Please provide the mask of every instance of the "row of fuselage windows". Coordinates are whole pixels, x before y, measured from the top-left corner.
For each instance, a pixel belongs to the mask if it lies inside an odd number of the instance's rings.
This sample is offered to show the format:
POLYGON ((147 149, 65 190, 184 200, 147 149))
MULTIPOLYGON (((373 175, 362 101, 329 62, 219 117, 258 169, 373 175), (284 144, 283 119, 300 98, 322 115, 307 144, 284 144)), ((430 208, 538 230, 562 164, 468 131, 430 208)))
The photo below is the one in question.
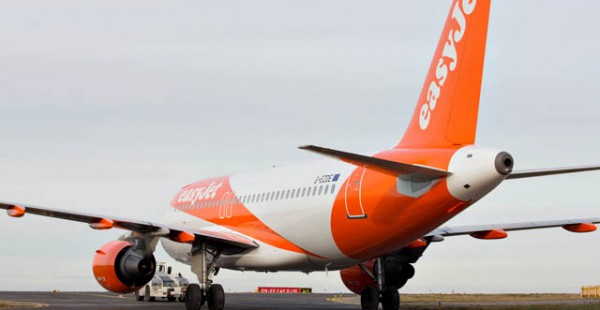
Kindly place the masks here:
POLYGON ((273 201, 294 199, 314 196, 329 195, 334 194, 335 190, 335 184, 327 185, 324 185, 284 190, 254 194, 243 195, 240 197, 225 194, 225 196, 221 199, 200 202, 196 202, 189 204, 187 204, 180 209, 185 210, 189 210, 199 208, 207 208, 223 206, 227 207, 239 204, 247 204, 268 202, 273 201))

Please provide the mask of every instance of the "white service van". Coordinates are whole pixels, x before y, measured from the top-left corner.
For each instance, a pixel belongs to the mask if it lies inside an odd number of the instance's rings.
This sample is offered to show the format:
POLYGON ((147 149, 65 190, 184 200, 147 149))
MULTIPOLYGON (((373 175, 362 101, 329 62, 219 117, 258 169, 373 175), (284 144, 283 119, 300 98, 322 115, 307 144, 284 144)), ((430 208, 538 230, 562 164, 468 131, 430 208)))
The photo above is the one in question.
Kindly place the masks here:
POLYGON ((139 301, 147 301, 151 302, 156 300, 156 298, 164 298, 171 302, 177 300, 181 302, 184 300, 185 293, 185 289, 189 283, 187 279, 178 274, 177 276, 172 275, 172 268, 165 265, 167 264, 163 262, 158 264, 156 273, 150 282, 138 290, 134 292, 135 298, 139 301))

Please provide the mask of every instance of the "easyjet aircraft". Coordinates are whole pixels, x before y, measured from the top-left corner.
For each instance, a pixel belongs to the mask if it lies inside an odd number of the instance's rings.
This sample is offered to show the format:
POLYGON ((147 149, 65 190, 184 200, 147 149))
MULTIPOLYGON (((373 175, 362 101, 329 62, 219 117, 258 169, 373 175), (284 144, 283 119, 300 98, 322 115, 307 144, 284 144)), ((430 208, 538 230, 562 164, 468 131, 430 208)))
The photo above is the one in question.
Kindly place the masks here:
POLYGON ((507 231, 559 227, 574 232, 589 232, 595 230, 600 218, 593 218, 461 227, 441 227, 449 220, 479 200, 505 180, 600 169, 596 166, 513 172, 513 158, 505 151, 474 146, 485 51, 490 0, 455 0, 452 5, 412 119, 404 136, 393 148, 368 156, 309 145, 300 148, 329 158, 314 162, 207 179, 184 186, 171 201, 168 220, 158 223, 6 202, 0 204, 13 217, 20 217, 28 213, 87 223, 94 229, 120 228, 132 232, 97 249, 93 263, 93 272, 100 285, 112 292, 125 293, 133 292, 150 281, 155 271, 154 251, 159 241, 173 258, 190 266, 200 282, 187 287, 186 309, 200 309, 206 301, 210 310, 224 309, 225 297, 223 287, 212 280, 220 268, 260 271, 304 271, 341 270, 342 280, 351 291, 361 295, 362 310, 377 309, 380 303, 384 310, 399 309, 399 290, 415 274, 412 266, 432 242, 440 241, 449 236, 468 235, 481 239, 495 239, 507 237, 507 231))

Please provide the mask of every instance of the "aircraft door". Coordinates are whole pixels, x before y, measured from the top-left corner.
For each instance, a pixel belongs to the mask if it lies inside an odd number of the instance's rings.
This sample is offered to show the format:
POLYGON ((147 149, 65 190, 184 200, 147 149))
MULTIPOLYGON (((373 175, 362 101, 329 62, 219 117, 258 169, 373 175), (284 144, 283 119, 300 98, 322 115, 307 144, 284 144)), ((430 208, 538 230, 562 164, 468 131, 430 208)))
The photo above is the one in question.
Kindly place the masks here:
POLYGON ((346 182, 345 191, 345 203, 348 219, 361 219, 367 217, 362 204, 362 183, 366 170, 364 167, 357 167, 348 178, 346 182))

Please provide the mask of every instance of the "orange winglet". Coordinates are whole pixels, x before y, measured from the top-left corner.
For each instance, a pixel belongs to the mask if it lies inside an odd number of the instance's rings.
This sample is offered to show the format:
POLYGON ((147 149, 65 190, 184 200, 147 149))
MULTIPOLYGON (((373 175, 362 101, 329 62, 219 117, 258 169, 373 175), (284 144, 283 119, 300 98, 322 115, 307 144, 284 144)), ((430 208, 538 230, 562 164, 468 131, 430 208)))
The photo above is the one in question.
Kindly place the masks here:
POLYGON ((561 226, 566 230, 577 233, 583 233, 595 231, 597 228, 595 224, 589 223, 580 223, 576 224, 572 224, 561 226))
POLYGON ((170 238, 172 240, 177 242, 186 243, 193 243, 193 242, 195 239, 195 235, 184 231, 183 231, 178 234, 177 234, 170 238))
POLYGON ((405 247, 406 248, 422 248, 427 246, 427 242, 425 240, 421 239, 417 239, 405 247))
POLYGON ((491 229, 493 230, 481 231, 475 232, 470 234, 473 238, 485 240, 503 239, 507 237, 508 236, 507 232, 501 229, 491 229))
POLYGON ((11 207, 13 208, 7 209, 7 214, 12 217, 21 217, 25 215, 26 211, 27 210, 23 207, 15 205, 14 205, 11 207))
POLYGON ((103 218, 99 220, 91 223, 89 225, 92 229, 101 230, 105 230, 113 228, 114 224, 114 223, 112 220, 104 218, 103 218))

